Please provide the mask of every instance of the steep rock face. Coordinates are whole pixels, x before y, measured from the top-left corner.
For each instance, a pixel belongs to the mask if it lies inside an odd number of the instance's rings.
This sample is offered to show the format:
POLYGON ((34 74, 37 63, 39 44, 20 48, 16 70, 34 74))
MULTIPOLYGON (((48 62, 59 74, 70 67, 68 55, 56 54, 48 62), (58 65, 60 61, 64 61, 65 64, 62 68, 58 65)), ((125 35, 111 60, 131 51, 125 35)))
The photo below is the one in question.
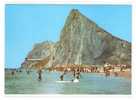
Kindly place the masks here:
POLYGON ((85 16, 75 9, 73 9, 70 13, 66 20, 65 24, 62 30, 60 35, 60 39, 57 43, 45 42, 37 44, 34 47, 32 51, 28 54, 27 58, 31 58, 36 59, 41 58, 45 58, 50 56, 50 59, 48 65, 49 67, 54 66, 58 64, 84 64, 88 65, 93 64, 102 64, 106 63, 117 64, 127 64, 131 65, 131 43, 128 42, 120 39, 111 35, 111 34, 107 32, 85 16))
POLYGON ((113 36, 112 35, 101 28, 96 24, 80 13, 78 10, 74 9, 70 12, 70 14, 67 18, 66 22, 63 29, 62 29, 59 43, 56 47, 56 51, 55 55, 56 59, 54 61, 55 64, 59 63, 60 64, 74 63, 75 64, 104 64, 105 62, 109 63, 124 64, 122 63, 129 64, 130 64, 131 58, 131 44, 126 41, 124 41, 113 36))

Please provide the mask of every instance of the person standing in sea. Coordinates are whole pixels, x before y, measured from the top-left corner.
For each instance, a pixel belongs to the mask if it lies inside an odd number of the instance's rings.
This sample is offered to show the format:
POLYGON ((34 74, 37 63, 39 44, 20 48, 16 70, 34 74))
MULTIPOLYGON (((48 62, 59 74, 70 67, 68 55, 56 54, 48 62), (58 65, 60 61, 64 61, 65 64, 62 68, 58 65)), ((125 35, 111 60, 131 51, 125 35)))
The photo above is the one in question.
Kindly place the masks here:
POLYGON ((41 81, 42 79, 42 69, 39 69, 38 72, 38 80, 41 81))

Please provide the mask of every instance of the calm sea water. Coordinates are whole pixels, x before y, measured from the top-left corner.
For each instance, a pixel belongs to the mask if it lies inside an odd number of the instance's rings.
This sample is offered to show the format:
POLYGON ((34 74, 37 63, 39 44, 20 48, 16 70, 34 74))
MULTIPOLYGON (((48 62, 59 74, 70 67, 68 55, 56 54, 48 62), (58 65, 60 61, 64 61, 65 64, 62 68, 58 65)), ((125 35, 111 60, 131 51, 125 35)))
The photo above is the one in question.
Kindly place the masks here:
MULTIPOLYGON (((18 72, 14 75, 10 75, 12 74, 8 71, 6 71, 5 74, 5 93, 8 94, 131 94, 131 80, 125 78, 117 77, 109 76, 111 77, 106 77, 103 75, 92 73, 83 73, 81 74, 81 78, 79 83, 59 83, 55 82, 58 81, 61 74, 62 73, 56 72, 43 72, 43 77, 42 81, 38 81, 37 78, 37 72, 35 71, 29 73, 31 74, 27 74, 24 70, 23 72, 18 72)), ((67 74, 64 78, 66 80, 72 80, 72 78, 73 78, 71 74, 67 74)))

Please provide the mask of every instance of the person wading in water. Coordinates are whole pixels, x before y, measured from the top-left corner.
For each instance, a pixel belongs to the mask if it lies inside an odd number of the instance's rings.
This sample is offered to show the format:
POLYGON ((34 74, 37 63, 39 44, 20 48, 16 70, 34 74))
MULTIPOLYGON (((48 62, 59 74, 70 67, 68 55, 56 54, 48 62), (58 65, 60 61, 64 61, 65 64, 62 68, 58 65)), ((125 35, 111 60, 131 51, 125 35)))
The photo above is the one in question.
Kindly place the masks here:
POLYGON ((73 78, 72 81, 73 82, 79 82, 80 76, 80 68, 75 68, 73 71, 74 80, 73 78))
POLYGON ((38 80, 41 81, 42 79, 42 69, 39 69, 38 72, 38 80))
POLYGON ((76 70, 74 68, 73 75, 75 79, 76 76, 76 70))
POLYGON ((67 70, 65 70, 63 74, 60 76, 60 80, 63 81, 64 79, 64 75, 66 74, 67 70))
POLYGON ((15 75, 15 70, 12 70, 11 75, 15 75))
POLYGON ((60 80, 63 81, 64 79, 64 75, 63 73, 60 77, 60 80))
POLYGON ((80 77, 80 68, 78 68, 77 71, 77 79, 81 78, 80 77))

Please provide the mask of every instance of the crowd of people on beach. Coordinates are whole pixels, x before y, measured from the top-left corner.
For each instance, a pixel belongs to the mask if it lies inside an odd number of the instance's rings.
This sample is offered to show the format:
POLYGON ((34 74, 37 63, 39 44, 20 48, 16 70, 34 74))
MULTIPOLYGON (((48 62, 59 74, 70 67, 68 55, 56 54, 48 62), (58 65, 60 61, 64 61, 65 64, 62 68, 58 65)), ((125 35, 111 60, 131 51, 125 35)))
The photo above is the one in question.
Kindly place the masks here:
MULTIPOLYGON (((66 71, 67 73, 70 72, 77 73, 75 72, 79 73, 83 72, 84 73, 101 73, 105 74, 106 77, 112 75, 110 74, 114 74, 114 76, 118 76, 118 72, 123 72, 129 69, 130 71, 131 67, 131 66, 123 64, 113 64, 115 65, 111 64, 106 64, 102 66, 103 65, 82 65, 72 64, 68 64, 66 65, 56 65, 55 67, 49 68, 49 71, 58 71, 65 72, 61 75, 60 79, 63 80, 63 76, 65 75, 66 71)), ((75 77, 75 74, 74 75, 75 77)))
MULTIPOLYGON (((115 75, 113 76, 118 76, 118 72, 122 72, 126 70, 126 69, 130 69, 131 67, 127 65, 123 64, 118 64, 114 65, 110 64, 106 64, 102 66, 100 65, 85 65, 71 64, 67 64, 65 65, 57 65, 53 67, 48 68, 47 70, 51 71, 49 72, 54 71, 58 71, 62 72, 62 75, 60 75, 60 81, 64 81, 64 77, 67 73, 72 72, 73 74, 74 79, 70 80, 72 81, 76 81, 75 80, 79 81, 81 75, 81 71, 83 73, 101 73, 105 74, 106 77, 111 75, 112 72, 115 75)), ((43 69, 37 69, 38 80, 41 81, 42 79, 42 75, 43 69)), ((15 72, 22 72, 22 70, 20 69, 15 69, 11 71, 11 74, 14 75, 17 73, 15 72)), ((26 71, 27 75, 28 73, 29 75, 30 71, 28 68, 26 71)))

